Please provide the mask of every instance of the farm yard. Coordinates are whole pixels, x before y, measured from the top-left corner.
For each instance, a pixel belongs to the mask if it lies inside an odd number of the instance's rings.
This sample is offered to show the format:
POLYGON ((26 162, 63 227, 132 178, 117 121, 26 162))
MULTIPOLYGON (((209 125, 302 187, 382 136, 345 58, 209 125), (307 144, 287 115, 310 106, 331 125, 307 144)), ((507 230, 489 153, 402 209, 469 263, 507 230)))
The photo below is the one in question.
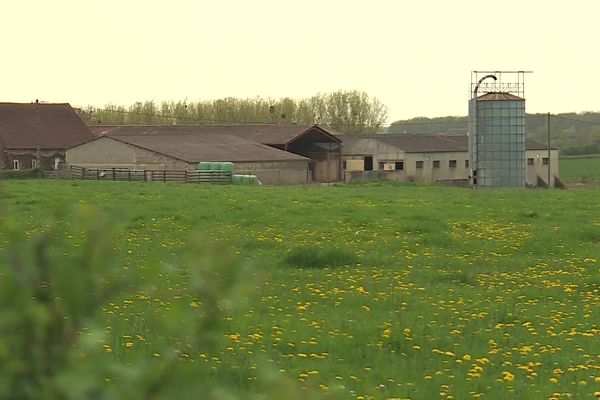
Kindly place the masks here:
MULTIPOLYGON (((45 380, 56 379, 56 391, 81 399, 93 387, 98 398, 132 398, 197 398, 200 392, 207 398, 281 398, 282 390, 291 398, 392 399, 590 399, 600 396, 600 189, 565 190, 481 190, 385 183, 328 186, 268 187, 37 180, 2 182, 0 212, 5 227, 0 234, 1 253, 36 254, 36 237, 50 240, 49 258, 67 267, 86 254, 101 288, 110 280, 121 282, 82 321, 63 372, 45 380), (106 231, 89 230, 90 226, 106 227, 106 231), (144 388, 144 397, 130 390, 144 388)), ((10 349, 0 338, 0 394, 16 389, 2 382, 9 370, 10 349)), ((74 288, 88 278, 71 268, 68 273, 74 288)), ((4 280, 7 260, 1 260, 0 280, 4 280)), ((0 317, 0 329, 5 339, 6 318, 0 317)), ((63 288, 65 305, 72 290, 63 288)), ((73 298, 88 299, 82 289, 73 298)))

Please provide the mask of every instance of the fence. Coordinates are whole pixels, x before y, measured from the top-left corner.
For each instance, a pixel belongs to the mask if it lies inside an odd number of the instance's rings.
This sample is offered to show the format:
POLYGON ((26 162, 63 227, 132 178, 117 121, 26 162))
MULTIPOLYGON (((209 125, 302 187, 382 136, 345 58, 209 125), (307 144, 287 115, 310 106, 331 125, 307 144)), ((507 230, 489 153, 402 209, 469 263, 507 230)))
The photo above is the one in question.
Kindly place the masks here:
POLYGON ((229 184, 232 182, 232 172, 221 170, 195 170, 191 171, 181 170, 135 170, 124 168, 87 168, 76 166, 70 166, 71 179, 86 180, 111 181, 148 181, 163 182, 196 183, 229 184))

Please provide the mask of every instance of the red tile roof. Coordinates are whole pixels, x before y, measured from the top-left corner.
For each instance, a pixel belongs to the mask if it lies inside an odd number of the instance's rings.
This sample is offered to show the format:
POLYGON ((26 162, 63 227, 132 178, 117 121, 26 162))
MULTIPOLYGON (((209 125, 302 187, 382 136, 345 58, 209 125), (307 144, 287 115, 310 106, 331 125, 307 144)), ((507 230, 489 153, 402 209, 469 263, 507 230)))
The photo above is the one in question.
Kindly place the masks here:
POLYGON ((88 128, 70 105, 66 103, 0 103, 0 139, 5 149, 37 149, 39 139, 39 145, 41 149, 64 149, 95 138, 88 128))

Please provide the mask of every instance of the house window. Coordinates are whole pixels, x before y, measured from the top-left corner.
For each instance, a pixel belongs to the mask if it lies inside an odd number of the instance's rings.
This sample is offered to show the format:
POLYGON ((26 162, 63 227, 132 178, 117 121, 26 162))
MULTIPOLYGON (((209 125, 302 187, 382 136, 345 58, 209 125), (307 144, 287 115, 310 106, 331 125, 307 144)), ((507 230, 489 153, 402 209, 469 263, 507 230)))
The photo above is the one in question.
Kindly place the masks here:
POLYGON ((345 161, 343 161, 343 170, 346 170, 347 168, 347 162, 345 161))
POLYGON ((469 159, 465 160, 465 168, 469 168, 469 160, 467 160, 469 159))
POLYGON ((457 166, 457 160, 449 160, 449 168, 456 168, 457 166))
POLYGON ((438 160, 434 160, 433 163, 433 168, 440 168, 440 161, 438 160))
POLYGON ((20 168, 19 161, 17 160, 13 160, 12 162, 12 166, 13 170, 19 170, 20 168))
POLYGON ((404 162, 402 161, 399 161, 395 162, 395 170, 404 170, 404 162))
POLYGON ((423 169, 424 163, 424 161, 416 161, 416 168, 419 169, 423 169))
POLYGON ((547 157, 543 157, 545 158, 542 158, 542 164, 544 165, 548 165, 548 163, 549 159, 547 157))
POLYGON ((364 169, 365 171, 369 171, 373 170, 373 157, 371 156, 365 156, 364 159, 364 169))
POLYGON ((534 158, 527 158, 527 165, 534 165, 534 158))
POLYGON ((37 168, 37 159, 32 159, 31 162, 31 168, 33 169, 37 168))

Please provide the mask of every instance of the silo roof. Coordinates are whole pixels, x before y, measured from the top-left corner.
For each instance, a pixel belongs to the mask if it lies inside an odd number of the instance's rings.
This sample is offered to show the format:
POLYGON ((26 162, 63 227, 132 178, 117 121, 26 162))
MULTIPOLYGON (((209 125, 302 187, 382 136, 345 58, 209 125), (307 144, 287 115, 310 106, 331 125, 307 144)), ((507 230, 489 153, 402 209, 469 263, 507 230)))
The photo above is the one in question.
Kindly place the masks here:
POLYGON ((524 101, 524 99, 520 97, 507 92, 489 92, 485 94, 478 97, 477 98, 478 101, 524 101))

